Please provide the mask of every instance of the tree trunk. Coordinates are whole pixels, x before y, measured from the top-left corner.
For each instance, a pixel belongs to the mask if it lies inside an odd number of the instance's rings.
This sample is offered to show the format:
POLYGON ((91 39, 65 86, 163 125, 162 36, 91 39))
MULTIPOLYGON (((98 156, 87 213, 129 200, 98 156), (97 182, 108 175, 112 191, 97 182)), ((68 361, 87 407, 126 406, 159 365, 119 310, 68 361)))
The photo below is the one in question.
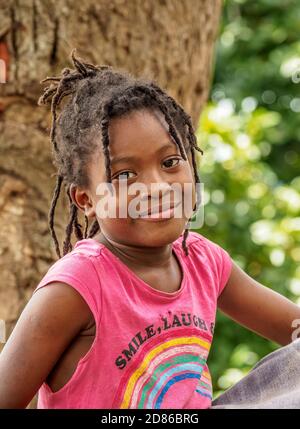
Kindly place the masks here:
MULTIPOLYGON (((31 295, 34 288, 56 258, 47 225, 47 219, 55 180, 52 175, 55 171, 51 159, 51 147, 49 139, 50 117, 49 109, 38 107, 37 100, 42 91, 40 80, 47 76, 59 74, 62 68, 71 65, 70 52, 75 46, 79 56, 92 63, 107 64, 125 69, 137 76, 142 75, 154 79, 183 105, 197 126, 200 112, 207 98, 210 81, 213 47, 217 32, 222 0, 84 0, 0 0, 0 74, 0 142, 0 318, 6 322, 6 338, 10 334, 18 317, 31 295)), ((62 238, 68 214, 66 197, 62 197, 56 212, 56 225, 58 236, 62 238)))

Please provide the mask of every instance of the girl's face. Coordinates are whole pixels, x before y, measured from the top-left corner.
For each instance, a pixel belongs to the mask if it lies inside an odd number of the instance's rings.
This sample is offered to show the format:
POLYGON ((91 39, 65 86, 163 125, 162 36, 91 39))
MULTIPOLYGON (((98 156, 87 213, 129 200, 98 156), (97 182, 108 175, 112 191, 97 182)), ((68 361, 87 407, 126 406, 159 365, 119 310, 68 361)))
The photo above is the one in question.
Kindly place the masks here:
MULTIPOLYGON (((179 149, 168 133, 168 126, 161 112, 144 109, 132 112, 126 116, 111 119, 109 127, 109 145, 112 183, 116 189, 117 213, 119 206, 118 198, 121 181, 127 179, 127 190, 133 184, 142 184, 149 192, 143 195, 143 201, 146 201, 146 211, 151 210, 151 202, 155 208, 164 203, 162 195, 166 198, 170 197, 171 206, 178 203, 178 193, 171 192, 171 186, 177 184, 181 190, 182 217, 169 215, 169 217, 153 221, 143 217, 133 218, 129 216, 112 218, 100 218, 97 204, 103 196, 97 194, 97 186, 101 183, 106 182, 105 163, 104 155, 101 150, 94 156, 88 170, 90 182, 89 197, 86 214, 90 217, 96 216, 102 233, 109 239, 121 244, 146 247, 154 247, 166 245, 176 240, 183 231, 188 220, 191 215, 196 201, 194 176, 192 168, 191 154, 189 153, 187 162, 181 157, 179 149), (185 209, 184 196, 184 184, 188 184, 191 210, 185 209), (161 186, 161 192, 154 194, 149 191, 161 186)), ((127 209, 133 199, 142 195, 138 193, 127 196, 127 209)))

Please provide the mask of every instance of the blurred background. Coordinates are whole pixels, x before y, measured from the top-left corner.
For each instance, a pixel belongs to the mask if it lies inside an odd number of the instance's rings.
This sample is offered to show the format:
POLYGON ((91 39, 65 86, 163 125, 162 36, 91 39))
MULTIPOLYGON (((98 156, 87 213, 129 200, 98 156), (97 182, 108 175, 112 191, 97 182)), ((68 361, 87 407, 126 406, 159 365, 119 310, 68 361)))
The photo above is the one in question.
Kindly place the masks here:
MULTIPOLYGON (((237 263, 251 276, 263 284, 277 291, 300 305, 300 29, 300 2, 288 0, 227 0, 224 5, 219 36, 217 41, 215 67, 209 102, 202 115, 198 130, 199 142, 205 153, 201 161, 200 176, 205 184, 205 224, 200 232, 226 248, 237 263)), ((209 361, 216 396, 244 376, 260 358, 279 346, 262 338, 238 325, 219 312, 209 361)))

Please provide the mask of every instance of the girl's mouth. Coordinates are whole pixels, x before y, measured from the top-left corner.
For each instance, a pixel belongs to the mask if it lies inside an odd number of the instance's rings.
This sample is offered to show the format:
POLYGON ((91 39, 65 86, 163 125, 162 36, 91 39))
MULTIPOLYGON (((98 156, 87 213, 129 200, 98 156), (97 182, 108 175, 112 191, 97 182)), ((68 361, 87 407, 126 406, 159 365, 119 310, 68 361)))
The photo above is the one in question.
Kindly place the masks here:
POLYGON ((169 207, 163 208, 162 206, 158 206, 149 211, 139 215, 138 219, 142 220, 151 221, 165 221, 170 219, 174 217, 175 208, 181 203, 179 201, 175 206, 174 204, 169 207))

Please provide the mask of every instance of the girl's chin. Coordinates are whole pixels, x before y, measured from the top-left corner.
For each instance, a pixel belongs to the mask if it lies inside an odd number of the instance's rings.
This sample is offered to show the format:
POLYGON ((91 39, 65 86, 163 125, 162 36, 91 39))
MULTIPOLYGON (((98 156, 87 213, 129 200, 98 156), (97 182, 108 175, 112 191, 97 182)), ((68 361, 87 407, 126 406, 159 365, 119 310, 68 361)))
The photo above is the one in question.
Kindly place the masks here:
POLYGON ((177 219, 177 223, 174 218, 172 221, 166 222, 149 222, 139 221, 139 227, 137 223, 134 227, 134 236, 138 236, 145 244, 145 245, 149 245, 149 240, 156 245, 161 242, 161 245, 175 241, 184 231, 187 220, 177 219), (139 232, 137 229, 139 228, 139 232))

